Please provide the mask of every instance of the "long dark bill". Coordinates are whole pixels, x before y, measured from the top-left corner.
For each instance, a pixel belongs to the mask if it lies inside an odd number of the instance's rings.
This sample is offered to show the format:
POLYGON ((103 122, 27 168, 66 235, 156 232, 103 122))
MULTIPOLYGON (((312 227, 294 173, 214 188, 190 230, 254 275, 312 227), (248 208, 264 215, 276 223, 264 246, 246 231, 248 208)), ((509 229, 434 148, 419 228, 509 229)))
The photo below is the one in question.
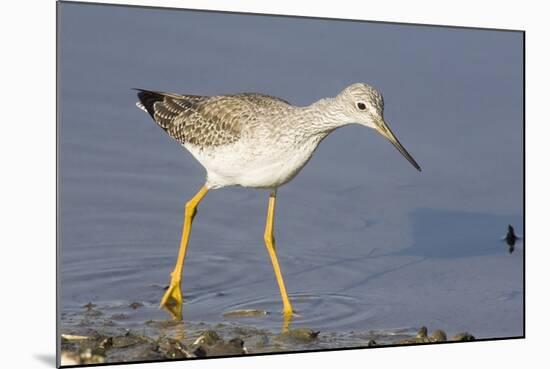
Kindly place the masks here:
POLYGON ((387 124, 383 120, 378 126, 377 131, 391 142, 404 157, 419 171, 421 171, 421 168, 415 160, 408 152, 399 141, 393 133, 387 124))

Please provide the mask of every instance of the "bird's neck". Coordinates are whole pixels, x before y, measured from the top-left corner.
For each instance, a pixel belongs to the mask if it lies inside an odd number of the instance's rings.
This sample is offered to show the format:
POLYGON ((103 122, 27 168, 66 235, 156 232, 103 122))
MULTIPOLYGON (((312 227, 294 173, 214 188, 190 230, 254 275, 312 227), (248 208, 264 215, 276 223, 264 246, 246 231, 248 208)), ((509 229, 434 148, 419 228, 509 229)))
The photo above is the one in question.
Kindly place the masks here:
POLYGON ((324 98, 308 106, 300 108, 302 119, 299 120, 303 123, 303 128, 309 135, 320 135, 324 137, 330 133, 335 129, 344 126, 348 124, 339 109, 336 108, 335 98, 324 98))

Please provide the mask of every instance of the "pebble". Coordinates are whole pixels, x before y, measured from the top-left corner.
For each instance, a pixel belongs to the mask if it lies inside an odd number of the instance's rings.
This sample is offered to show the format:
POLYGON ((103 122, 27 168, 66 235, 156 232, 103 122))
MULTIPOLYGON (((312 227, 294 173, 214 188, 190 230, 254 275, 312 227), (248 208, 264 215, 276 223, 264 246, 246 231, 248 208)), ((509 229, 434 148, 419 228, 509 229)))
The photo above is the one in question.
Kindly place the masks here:
POLYGON ((416 337, 419 338, 424 339, 422 338, 427 338, 428 334, 427 327, 423 326, 418 330, 416 337))
POLYGON ((164 355, 166 357, 174 359, 178 359, 195 357, 195 355, 191 353, 188 349, 183 343, 176 339, 172 338, 164 338, 166 339, 159 340, 158 344, 157 351, 161 351, 164 355))
POLYGON ((196 346, 192 354, 198 357, 206 357, 232 355, 241 355, 248 352, 244 346, 244 341, 240 338, 234 338, 226 342, 214 331, 207 331, 197 338, 192 346, 196 346))
POLYGON ((297 328, 293 329, 290 329, 282 333, 274 338, 283 341, 289 341, 294 342, 305 343, 310 342, 316 340, 320 332, 318 331, 314 331, 310 329, 306 328, 297 328))
POLYGON ((431 341, 436 342, 443 342, 447 341, 447 337, 445 332, 442 330, 438 329, 433 332, 431 337, 431 341))

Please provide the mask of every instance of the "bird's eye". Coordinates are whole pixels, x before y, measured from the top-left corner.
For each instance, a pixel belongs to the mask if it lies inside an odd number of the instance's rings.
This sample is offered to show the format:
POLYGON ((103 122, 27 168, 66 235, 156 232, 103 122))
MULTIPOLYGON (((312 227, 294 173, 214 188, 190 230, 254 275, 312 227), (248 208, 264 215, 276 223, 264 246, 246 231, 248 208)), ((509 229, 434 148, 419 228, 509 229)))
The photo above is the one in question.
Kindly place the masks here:
POLYGON ((360 110, 364 110, 366 109, 366 105, 362 102, 358 102, 357 104, 357 108, 360 110))

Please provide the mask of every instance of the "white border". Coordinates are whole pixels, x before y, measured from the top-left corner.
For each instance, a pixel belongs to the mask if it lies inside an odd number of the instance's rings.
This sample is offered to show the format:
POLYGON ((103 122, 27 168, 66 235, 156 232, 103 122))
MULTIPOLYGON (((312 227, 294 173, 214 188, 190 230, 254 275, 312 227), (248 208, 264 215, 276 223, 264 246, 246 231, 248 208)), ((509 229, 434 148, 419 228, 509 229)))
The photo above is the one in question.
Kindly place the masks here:
MULTIPOLYGON (((548 68, 550 64, 548 41, 547 12, 542 1, 423 1, 391 0, 368 2, 347 0, 329 1, 268 0, 260 1, 245 0, 127 1, 110 2, 162 6, 297 15, 514 29, 527 30, 527 220, 527 340, 520 340, 418 347, 314 353, 167 363, 143 364, 141 368, 216 368, 229 366, 243 368, 298 366, 324 368, 337 366, 362 367, 442 367, 446 368, 483 367, 519 368, 540 357, 546 362, 545 349, 548 345, 550 307, 548 303, 549 255, 547 206, 550 184, 548 180, 549 87, 548 68)), ((2 56, 0 148, 2 201, 1 243, 2 324, 2 367, 52 367, 55 342, 55 175, 55 9, 53 0, 7 1, 1 11, 2 56)))

